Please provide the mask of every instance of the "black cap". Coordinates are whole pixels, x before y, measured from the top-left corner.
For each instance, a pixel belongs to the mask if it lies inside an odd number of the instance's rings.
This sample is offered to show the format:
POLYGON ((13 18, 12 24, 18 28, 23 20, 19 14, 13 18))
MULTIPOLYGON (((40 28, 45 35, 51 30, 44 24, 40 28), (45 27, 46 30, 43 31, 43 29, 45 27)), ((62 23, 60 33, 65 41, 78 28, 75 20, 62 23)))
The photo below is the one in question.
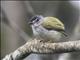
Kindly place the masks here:
POLYGON ((36 21, 40 20, 42 16, 40 15, 35 15, 37 16, 33 16, 29 21, 30 26, 32 23, 33 25, 33 21, 36 20, 36 21))

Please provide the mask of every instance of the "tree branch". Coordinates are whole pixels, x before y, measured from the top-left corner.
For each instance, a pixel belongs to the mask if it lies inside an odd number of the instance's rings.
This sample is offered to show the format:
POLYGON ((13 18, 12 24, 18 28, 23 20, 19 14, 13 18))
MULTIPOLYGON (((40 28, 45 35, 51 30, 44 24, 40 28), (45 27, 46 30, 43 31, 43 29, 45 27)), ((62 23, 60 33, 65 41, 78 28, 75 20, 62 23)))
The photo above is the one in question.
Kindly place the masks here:
POLYGON ((34 39, 34 40, 28 42, 16 50, 12 53, 6 56, 3 60, 8 60, 6 59, 11 60, 20 60, 28 56, 29 54, 34 53, 40 53, 38 54, 42 53, 40 54, 47 53, 52 53, 50 54, 59 53, 72 52, 77 51, 75 52, 80 51, 80 40, 76 41, 60 42, 61 43, 44 43, 40 41, 42 40, 38 40, 34 39))

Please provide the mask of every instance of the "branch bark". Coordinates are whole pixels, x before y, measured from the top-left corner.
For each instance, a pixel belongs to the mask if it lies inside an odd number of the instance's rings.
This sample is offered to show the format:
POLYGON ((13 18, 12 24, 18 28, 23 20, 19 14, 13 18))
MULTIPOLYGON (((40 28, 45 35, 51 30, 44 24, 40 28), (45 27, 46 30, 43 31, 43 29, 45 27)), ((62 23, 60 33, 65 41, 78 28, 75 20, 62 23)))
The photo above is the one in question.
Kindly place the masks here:
POLYGON ((80 40, 76 41, 60 42, 61 43, 44 43, 40 41, 42 40, 38 40, 34 39, 34 40, 28 42, 22 46, 20 47, 12 53, 11 52, 8 56, 7 54, 5 58, 2 59, 5 60, 20 60, 26 57, 30 54, 32 53, 36 53, 39 54, 37 53, 42 54, 47 54, 45 53, 50 54, 59 53, 72 52, 77 51, 75 52, 80 51, 80 40))

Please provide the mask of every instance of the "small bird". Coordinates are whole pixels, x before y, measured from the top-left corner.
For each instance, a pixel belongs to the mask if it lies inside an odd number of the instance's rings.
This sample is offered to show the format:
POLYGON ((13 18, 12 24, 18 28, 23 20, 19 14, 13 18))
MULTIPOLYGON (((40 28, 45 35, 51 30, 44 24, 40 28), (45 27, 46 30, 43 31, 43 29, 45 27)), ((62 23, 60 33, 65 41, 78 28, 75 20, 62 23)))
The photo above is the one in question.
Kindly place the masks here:
POLYGON ((49 17, 44 17, 41 15, 35 15, 37 16, 33 16, 30 20, 29 23, 32 28, 33 33, 36 38, 39 39, 40 39, 44 42, 50 42, 51 43, 60 41, 60 38, 63 36, 67 36, 65 32, 65 28, 63 23, 58 19, 54 17, 51 17, 47 16, 49 17))

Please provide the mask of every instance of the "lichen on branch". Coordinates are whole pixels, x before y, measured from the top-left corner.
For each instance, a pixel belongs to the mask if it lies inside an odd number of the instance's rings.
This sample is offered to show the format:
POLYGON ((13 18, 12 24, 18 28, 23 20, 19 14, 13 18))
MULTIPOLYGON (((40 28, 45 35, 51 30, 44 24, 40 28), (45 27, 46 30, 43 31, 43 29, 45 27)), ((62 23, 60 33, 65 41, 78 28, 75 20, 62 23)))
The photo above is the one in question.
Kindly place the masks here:
POLYGON ((34 39, 34 40, 28 42, 24 44, 24 45, 20 47, 16 50, 8 55, 7 54, 5 58, 2 59, 4 60, 8 60, 6 59, 11 60, 11 59, 16 60, 20 60, 28 56, 29 54, 33 53, 40 54, 44 54, 42 53, 46 54, 50 54, 51 52, 51 54, 60 53, 70 52, 74 52, 77 51, 75 52, 80 51, 80 40, 74 41, 63 42, 55 43, 46 43, 48 42, 45 43, 40 40, 38 40, 34 39))

